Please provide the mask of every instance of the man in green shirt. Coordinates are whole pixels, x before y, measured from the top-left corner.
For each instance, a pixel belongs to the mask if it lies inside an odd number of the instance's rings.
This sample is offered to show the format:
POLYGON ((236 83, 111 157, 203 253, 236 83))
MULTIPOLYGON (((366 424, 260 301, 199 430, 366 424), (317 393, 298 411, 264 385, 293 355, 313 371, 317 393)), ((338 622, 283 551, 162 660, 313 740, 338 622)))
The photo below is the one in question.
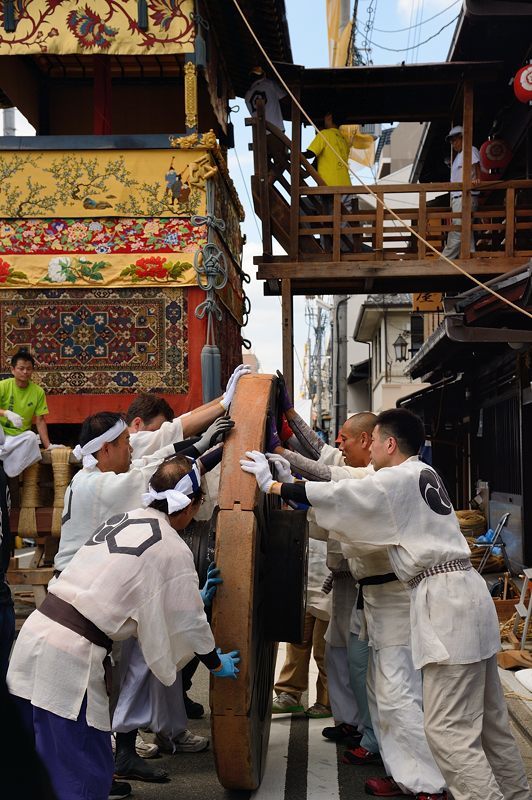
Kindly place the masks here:
POLYGON ((48 411, 44 390, 31 380, 34 367, 34 358, 28 351, 20 349, 11 359, 11 370, 13 377, 0 381, 0 439, 5 439, 0 444, 0 458, 3 462, 6 474, 13 477, 19 474, 26 468, 40 459, 39 439, 45 449, 51 449, 46 422, 44 416, 48 411), (30 429, 34 419, 38 435, 30 429))

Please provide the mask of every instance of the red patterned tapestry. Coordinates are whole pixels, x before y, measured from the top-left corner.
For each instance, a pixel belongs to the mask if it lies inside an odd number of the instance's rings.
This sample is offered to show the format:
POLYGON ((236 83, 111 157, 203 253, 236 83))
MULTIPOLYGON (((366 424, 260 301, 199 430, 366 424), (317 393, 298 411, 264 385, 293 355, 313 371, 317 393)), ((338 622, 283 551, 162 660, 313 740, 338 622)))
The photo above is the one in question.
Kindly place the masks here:
POLYGON ((1 362, 6 366, 11 355, 21 347, 26 347, 34 354, 37 364, 39 382, 47 394, 112 394, 144 391, 185 394, 189 391, 188 360, 188 319, 187 292, 178 288, 144 288, 140 289, 48 290, 5 291, 0 296, 1 362))

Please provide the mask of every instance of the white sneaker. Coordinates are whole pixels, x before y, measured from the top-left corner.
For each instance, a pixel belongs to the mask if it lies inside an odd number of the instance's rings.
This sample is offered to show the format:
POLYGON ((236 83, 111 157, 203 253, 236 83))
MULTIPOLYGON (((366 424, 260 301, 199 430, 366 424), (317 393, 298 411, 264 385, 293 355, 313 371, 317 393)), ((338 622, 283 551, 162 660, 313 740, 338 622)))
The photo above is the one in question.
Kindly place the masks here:
POLYGON ((297 698, 290 694, 282 691, 281 693, 274 697, 272 705, 272 713, 297 713, 305 711, 302 704, 297 700, 297 698))
MULTIPOLYGON (((153 758, 158 755, 159 749, 157 744, 145 742, 139 733, 137 733, 135 745, 136 753, 141 757, 147 759, 153 758)), ((113 754, 116 754, 116 744, 115 735, 111 734, 111 741, 113 754)))
POLYGON ((153 758, 158 755, 159 751, 157 744, 153 743, 146 742, 138 732, 136 739, 135 746, 137 755, 143 758, 148 759, 153 758))
POLYGON ((180 734, 172 739, 169 737, 159 734, 156 735, 156 741, 159 748, 162 752, 170 753, 183 752, 201 752, 205 750, 209 747, 209 739, 206 737, 195 735, 189 730, 185 730, 180 734))

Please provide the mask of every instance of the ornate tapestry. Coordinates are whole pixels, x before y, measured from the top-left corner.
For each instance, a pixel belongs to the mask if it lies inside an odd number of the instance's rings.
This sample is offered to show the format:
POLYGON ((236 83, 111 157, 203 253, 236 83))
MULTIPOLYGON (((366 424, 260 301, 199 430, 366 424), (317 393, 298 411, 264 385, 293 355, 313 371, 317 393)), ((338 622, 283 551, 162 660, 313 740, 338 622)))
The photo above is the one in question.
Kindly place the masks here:
POLYGON ((206 225, 193 226, 188 218, 98 218, 89 219, 69 218, 41 219, 0 219, 0 288, 42 286, 49 284, 126 287, 140 283, 144 285, 173 285, 188 286, 196 284, 196 274, 193 265, 195 253, 206 241, 206 225))
POLYGON ((143 20, 137 0, 89 0, 82 2, 75 0, 25 0, 13 3, 13 18, 9 20, 9 13, 4 2, 0 2, 0 12, 3 22, 0 32, 0 55, 52 53, 57 54, 88 54, 97 53, 129 55, 190 53, 194 51, 194 23, 191 17, 194 10, 194 0, 148 0, 147 5, 147 16, 143 20))
POLYGON ((205 213, 205 180, 217 171, 208 152, 197 147, 193 149, 104 151, 94 150, 2 152, 0 156, 0 216, 10 218, 59 217, 77 217, 81 218, 126 216, 183 217, 205 213))
POLYGON ((164 393, 187 393, 189 389, 188 366, 188 320, 187 293, 179 288, 143 289, 90 290, 27 290, 22 293, 7 291, 0 295, 1 364, 6 365, 11 355, 22 346, 28 348, 36 358, 40 383, 47 394, 93 394, 138 392, 143 390, 164 393))

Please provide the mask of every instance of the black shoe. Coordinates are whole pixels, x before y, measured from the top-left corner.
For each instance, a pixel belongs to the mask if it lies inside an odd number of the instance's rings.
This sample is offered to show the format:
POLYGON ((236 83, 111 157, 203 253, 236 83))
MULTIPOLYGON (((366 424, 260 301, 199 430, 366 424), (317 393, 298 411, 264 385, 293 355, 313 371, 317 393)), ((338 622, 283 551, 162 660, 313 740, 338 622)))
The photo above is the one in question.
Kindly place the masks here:
POLYGON ((188 719, 201 719, 204 715, 204 709, 203 705, 190 699, 185 691, 183 694, 184 703, 187 716, 188 719))
POLYGON ((117 757, 115 761, 115 777, 121 779, 136 780, 157 783, 168 782, 168 772, 162 769, 153 766, 139 756, 135 754, 123 754, 117 757))
POLYGON ((130 783, 124 782, 120 782, 113 780, 109 794, 108 800, 120 800, 130 796, 132 791, 130 783))
POLYGON ((356 727, 345 723, 339 723, 338 725, 324 728, 322 731, 322 735, 329 740, 336 742, 343 742, 349 740, 361 740, 362 736, 356 727))
POLYGON ((135 729, 125 733, 116 733, 115 777, 159 783, 168 781, 168 775, 167 771, 153 766, 144 759, 137 755, 135 748, 135 742, 138 731, 135 729))

